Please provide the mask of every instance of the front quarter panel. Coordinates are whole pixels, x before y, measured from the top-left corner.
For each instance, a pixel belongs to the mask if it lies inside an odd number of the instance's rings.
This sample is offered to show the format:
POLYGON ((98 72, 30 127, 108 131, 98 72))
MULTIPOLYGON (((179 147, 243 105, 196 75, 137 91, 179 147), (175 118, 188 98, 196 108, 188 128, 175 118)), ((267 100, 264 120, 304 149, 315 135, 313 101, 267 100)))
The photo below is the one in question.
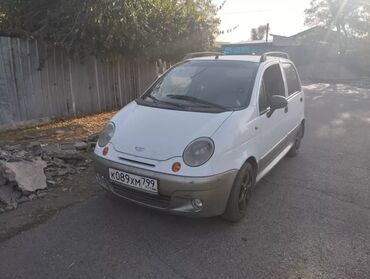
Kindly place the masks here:
POLYGON ((250 156, 257 157, 255 145, 259 143, 256 140, 256 136, 258 132, 255 128, 254 122, 255 106, 251 106, 244 110, 236 112, 224 123, 220 129, 218 129, 212 137, 215 143, 215 150, 214 158, 212 166, 216 173, 222 170, 239 169, 250 156))

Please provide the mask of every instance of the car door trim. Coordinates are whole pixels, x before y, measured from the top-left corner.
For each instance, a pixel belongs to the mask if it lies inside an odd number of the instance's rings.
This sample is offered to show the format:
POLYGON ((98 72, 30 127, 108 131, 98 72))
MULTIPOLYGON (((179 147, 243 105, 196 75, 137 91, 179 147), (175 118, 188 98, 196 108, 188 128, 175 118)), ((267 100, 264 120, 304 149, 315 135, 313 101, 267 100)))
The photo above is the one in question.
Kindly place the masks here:
POLYGON ((290 143, 294 141, 294 138, 300 126, 300 124, 293 129, 282 139, 276 144, 266 153, 261 158, 258 164, 260 172, 261 171, 265 169, 275 158, 279 156, 279 155, 290 143))

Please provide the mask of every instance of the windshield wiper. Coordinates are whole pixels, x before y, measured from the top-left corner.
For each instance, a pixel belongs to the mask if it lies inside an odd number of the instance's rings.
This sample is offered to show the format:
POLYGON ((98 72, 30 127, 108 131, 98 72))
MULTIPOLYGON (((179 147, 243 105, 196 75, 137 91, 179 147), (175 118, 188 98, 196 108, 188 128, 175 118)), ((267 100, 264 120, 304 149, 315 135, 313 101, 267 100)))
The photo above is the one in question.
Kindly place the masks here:
POLYGON ((181 108, 185 108, 185 107, 179 104, 176 104, 174 103, 161 100, 158 99, 151 95, 148 95, 143 98, 146 98, 147 97, 153 100, 154 103, 162 103, 174 106, 175 107, 181 108))
POLYGON ((175 99, 183 100, 208 106, 208 107, 212 107, 220 109, 226 111, 229 109, 223 106, 198 98, 186 95, 178 95, 170 94, 165 96, 168 97, 175 99))
POLYGON ((152 95, 148 95, 143 98, 147 97, 151 99, 155 102, 158 102, 159 100, 153 96, 152 95))

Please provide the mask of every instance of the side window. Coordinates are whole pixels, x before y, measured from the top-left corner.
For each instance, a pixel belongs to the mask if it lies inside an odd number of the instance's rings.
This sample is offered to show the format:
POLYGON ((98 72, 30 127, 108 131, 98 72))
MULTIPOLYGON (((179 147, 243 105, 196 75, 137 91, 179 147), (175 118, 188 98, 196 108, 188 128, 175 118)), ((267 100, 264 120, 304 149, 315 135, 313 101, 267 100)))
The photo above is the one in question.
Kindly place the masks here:
POLYGON ((263 79, 265 86, 266 93, 268 97, 268 99, 273 95, 280 95, 285 97, 285 87, 282 75, 281 69, 279 64, 274 64, 265 70, 263 77, 263 79))
POLYGON ((261 114, 265 112, 269 106, 268 97, 265 87, 264 81, 262 81, 262 82, 259 95, 259 110, 260 114, 261 114))
POLYGON ((288 94, 289 96, 295 93, 296 92, 301 91, 301 88, 297 73, 295 69, 292 64, 288 63, 283 63, 283 67, 287 81, 288 90, 288 94))

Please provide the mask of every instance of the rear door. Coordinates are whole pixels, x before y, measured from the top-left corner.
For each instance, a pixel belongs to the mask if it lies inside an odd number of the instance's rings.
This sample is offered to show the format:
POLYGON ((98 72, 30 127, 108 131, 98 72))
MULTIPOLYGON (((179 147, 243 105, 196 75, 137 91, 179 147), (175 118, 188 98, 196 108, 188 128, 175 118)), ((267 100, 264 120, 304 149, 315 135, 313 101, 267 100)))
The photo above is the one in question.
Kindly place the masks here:
POLYGON ((277 63, 272 65, 271 65, 265 69, 258 94, 258 101, 259 115, 256 120, 256 127, 259 131, 259 137, 258 152, 260 156, 259 161, 260 170, 263 170, 285 147, 284 142, 287 132, 287 111, 284 109, 275 110, 272 115, 269 115, 270 107, 270 99, 272 95, 280 95, 286 97, 286 92, 282 73, 280 65, 277 63))
POLYGON ((282 65, 283 70, 288 91, 288 106, 289 110, 287 114, 289 129, 291 131, 298 126, 303 118, 304 110, 304 97, 299 77, 296 69, 292 63, 287 62, 283 62, 282 65))

